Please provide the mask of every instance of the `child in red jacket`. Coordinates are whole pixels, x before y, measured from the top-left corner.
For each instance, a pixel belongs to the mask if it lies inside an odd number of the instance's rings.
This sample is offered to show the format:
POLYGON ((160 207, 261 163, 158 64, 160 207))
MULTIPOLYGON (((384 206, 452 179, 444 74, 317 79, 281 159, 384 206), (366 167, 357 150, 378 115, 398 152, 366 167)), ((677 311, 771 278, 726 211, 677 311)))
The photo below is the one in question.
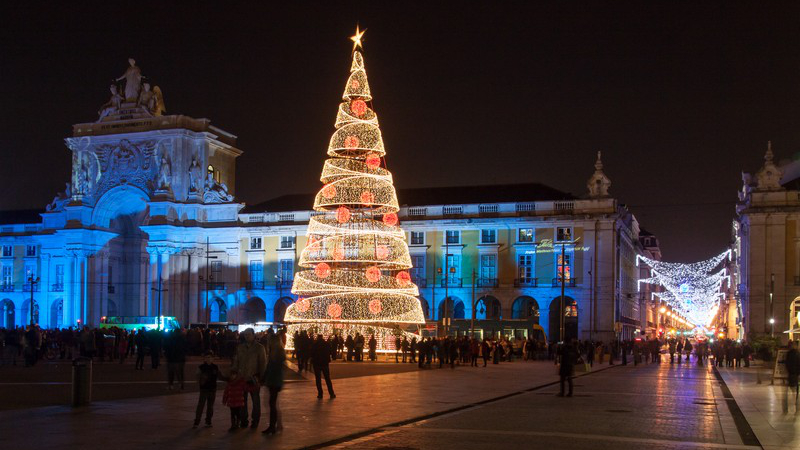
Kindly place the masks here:
POLYGON ((228 431, 234 431, 238 429, 243 420, 246 420, 244 409, 244 392, 246 388, 246 380, 237 373, 236 369, 232 370, 223 394, 223 399, 222 403, 230 408, 231 420, 231 427, 228 431))

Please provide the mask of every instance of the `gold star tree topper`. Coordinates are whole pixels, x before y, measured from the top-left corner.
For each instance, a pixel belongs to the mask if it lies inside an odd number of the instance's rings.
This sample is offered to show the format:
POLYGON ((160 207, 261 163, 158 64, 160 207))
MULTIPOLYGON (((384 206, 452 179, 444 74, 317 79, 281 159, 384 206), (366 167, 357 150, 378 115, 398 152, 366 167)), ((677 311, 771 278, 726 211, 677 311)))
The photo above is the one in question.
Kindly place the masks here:
POLYGON ((357 24, 355 35, 350 37, 350 40, 353 41, 353 51, 354 51, 359 48, 363 48, 362 43, 363 36, 366 31, 366 29, 362 30, 360 30, 358 25, 357 24))

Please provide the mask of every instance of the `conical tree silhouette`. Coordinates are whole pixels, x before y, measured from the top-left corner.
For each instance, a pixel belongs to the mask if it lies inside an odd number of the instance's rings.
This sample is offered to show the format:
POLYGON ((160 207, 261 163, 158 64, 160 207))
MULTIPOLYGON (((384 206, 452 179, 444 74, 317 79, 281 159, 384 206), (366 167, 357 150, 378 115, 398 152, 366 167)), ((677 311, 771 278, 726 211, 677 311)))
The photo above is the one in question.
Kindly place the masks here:
POLYGON ((331 157, 324 162, 321 180, 324 184, 316 196, 313 208, 320 213, 311 218, 307 231, 308 242, 300 257, 299 266, 304 268, 296 274, 292 291, 299 299, 288 308, 285 316, 290 338, 295 331, 307 330, 312 333, 353 335, 357 332, 368 337, 375 334, 379 349, 394 349, 394 338, 407 332, 402 330, 412 324, 425 324, 417 286, 413 284, 408 270, 412 267, 404 232, 398 225, 398 201, 390 172, 385 169, 385 152, 377 117, 370 105, 372 100, 359 40, 355 39, 353 60, 327 153, 331 157))

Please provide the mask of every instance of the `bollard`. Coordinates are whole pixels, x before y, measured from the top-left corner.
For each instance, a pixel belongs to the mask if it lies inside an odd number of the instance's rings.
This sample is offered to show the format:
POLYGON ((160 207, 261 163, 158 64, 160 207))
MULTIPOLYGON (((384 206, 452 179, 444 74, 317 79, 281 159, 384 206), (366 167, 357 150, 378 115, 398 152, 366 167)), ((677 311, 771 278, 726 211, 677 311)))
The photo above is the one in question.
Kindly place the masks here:
POLYGON ((79 357, 73 360, 72 367, 72 407, 87 406, 91 401, 92 375, 92 359, 84 357, 79 357))

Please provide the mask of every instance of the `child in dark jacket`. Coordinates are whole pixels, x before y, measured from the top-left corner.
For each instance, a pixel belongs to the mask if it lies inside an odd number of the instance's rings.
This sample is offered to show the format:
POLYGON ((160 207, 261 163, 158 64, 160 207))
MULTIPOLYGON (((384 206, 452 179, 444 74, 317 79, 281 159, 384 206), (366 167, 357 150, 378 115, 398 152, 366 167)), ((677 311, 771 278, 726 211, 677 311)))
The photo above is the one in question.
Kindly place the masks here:
POLYGON ((197 374, 199 391, 199 396, 193 428, 198 428, 201 419, 204 407, 206 407, 206 427, 212 427, 213 408, 215 400, 217 385, 217 379, 219 375, 219 370, 217 365, 213 364, 213 355, 209 352, 204 353, 204 363, 199 366, 197 374))
POLYGON ((237 371, 233 369, 230 376, 223 394, 223 404, 230 408, 231 420, 231 427, 229 431, 236 431, 246 419, 244 415, 244 394, 247 384, 245 378, 240 376, 237 371))

